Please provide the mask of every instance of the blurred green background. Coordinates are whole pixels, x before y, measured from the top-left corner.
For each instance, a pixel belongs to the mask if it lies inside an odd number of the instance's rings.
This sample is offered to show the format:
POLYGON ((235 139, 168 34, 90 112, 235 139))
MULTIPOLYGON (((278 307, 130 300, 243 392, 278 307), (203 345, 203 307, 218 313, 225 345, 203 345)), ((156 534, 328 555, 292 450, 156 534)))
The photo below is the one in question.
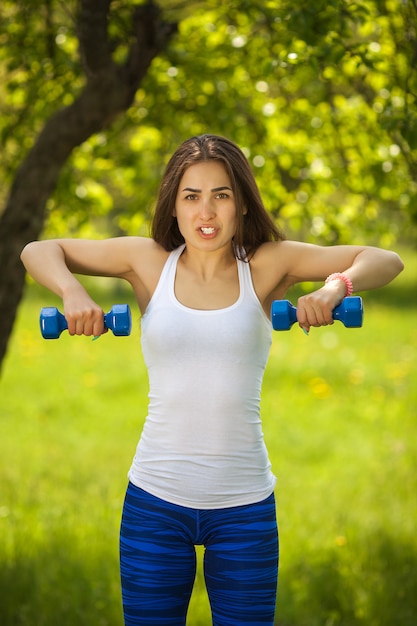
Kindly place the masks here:
MULTIPOLYGON (((53 115, 80 102, 90 75, 81 53, 103 50, 108 70, 124 73, 134 46, 134 0, 95 1, 96 8, 111 6, 101 31, 95 20, 85 21, 89 0, 2 0, 0 8, 0 360, 5 350, 23 279, 18 254, 32 232, 44 237, 147 235, 157 187, 167 158, 181 141, 194 134, 213 132, 228 136, 242 147, 252 166, 268 209, 290 237, 323 244, 368 243, 400 250, 407 266, 401 277, 385 289, 365 294, 365 327, 349 331, 340 324, 312 331, 308 338, 298 329, 275 334, 264 384, 263 403, 264 432, 277 480, 277 505, 282 550, 277 621, 278 626, 415 626, 417 622, 416 460, 417 226, 417 6, 408 0, 255 0, 159 0, 163 20, 179 25, 176 35, 156 55, 127 108, 80 144, 75 138, 80 127, 68 124, 63 135, 73 149, 50 185, 56 154, 39 141, 45 128, 54 139, 53 115), (100 40, 89 37, 80 45, 79 35, 95 28, 100 40)), ((61 302, 29 281, 3 363, 0 385, 0 623, 4 626, 122 626, 118 564, 118 529, 127 473, 146 412, 147 380, 139 343, 139 316, 129 293, 112 281, 85 281, 105 310, 116 302, 130 302, 135 317, 131 338, 114 338, 110 333, 98 341, 62 335, 59 341, 43 341, 38 328, 39 308, 61 302)), ((189 613, 189 626, 208 626, 210 616, 200 567, 189 613)))
MULTIPOLYGON (((290 332, 275 332, 264 384, 262 409, 265 435, 274 471, 278 477, 277 504, 281 545, 281 560, 277 624, 281 626, 415 626, 417 613, 417 543, 415 534, 417 471, 417 326, 417 255, 405 252, 406 270, 390 287, 364 295, 364 327, 350 330, 339 323, 304 334, 295 326, 290 332)), ((0 513, 0 617, 3 626, 73 626, 77 624, 122 626, 118 566, 118 529, 127 473, 146 414, 147 380, 139 343, 139 319, 129 294, 103 282, 86 282, 106 310, 115 302, 130 301, 135 324, 130 338, 115 338, 110 333, 96 341, 63 333, 58 341, 43 341, 38 326, 40 306, 60 304, 57 299, 31 284, 19 314, 0 387, 0 478, 1 490, 0 513)), ((211 621, 200 567, 189 612, 190 626, 207 626, 211 621)))

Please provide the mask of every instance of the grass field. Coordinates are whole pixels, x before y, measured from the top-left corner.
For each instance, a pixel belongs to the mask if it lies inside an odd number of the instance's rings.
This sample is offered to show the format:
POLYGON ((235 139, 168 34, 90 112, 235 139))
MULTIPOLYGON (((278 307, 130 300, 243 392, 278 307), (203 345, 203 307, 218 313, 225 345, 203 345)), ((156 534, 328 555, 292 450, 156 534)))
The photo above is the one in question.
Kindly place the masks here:
MULTIPOLYGON (((264 385, 263 406, 264 431, 278 485, 276 494, 281 546, 280 586, 276 624, 280 626, 415 626, 417 622, 417 322, 417 256, 407 254, 407 269, 391 287, 364 296, 365 318, 363 329, 347 330, 339 323, 330 328, 313 329, 308 338, 296 327, 291 332, 275 333, 264 385)), ((118 530, 126 476, 146 412, 147 382, 139 344, 138 317, 136 313, 133 334, 128 338, 114 338, 110 333, 98 341, 62 335, 60 341, 43 341, 37 325, 40 306, 59 304, 54 297, 32 286, 22 304, 0 383, 0 623, 4 626, 122 626, 118 568, 118 530)), ((200 567, 189 612, 189 626, 209 626, 211 620, 200 567)), ((107 290, 98 295, 104 308, 127 299, 123 292, 113 295, 107 290)))

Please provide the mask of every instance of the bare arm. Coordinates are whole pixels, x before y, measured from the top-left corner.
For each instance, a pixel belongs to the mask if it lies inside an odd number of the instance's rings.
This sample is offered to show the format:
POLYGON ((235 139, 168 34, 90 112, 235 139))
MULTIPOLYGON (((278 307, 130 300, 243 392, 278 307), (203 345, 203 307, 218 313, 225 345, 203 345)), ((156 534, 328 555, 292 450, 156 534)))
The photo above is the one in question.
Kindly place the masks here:
MULTIPOLYGON (((266 309, 274 297, 283 297, 287 289, 296 283, 308 281, 324 281, 331 273, 342 272, 352 281, 354 292, 364 291, 381 287, 393 280, 403 270, 403 264, 399 256, 394 252, 367 246, 333 246, 325 247, 288 241, 278 243, 266 244, 260 252, 255 271, 260 287, 260 295, 266 309)), ((315 291, 300 298, 297 307, 297 317, 300 325, 306 328, 333 323, 332 312, 346 294, 345 282, 337 280, 324 285, 315 291)))
POLYGON ((304 281, 323 281, 330 273, 343 272, 352 282, 355 292, 363 291, 381 287, 392 281, 403 270, 403 264, 399 256, 394 252, 370 246, 335 246, 325 247, 308 244, 294 244, 291 257, 293 261, 287 276, 289 282, 293 284, 304 281))
MULTIPOLYGON (((354 293, 381 287, 392 281, 403 270, 403 264, 396 253, 372 247, 355 250, 348 246, 340 249, 334 248, 330 249, 331 254, 335 252, 335 269, 330 273, 341 272, 351 280, 354 293), (349 253, 353 253, 353 259, 349 260, 349 253)), ((341 301, 346 294, 346 284, 340 280, 334 280, 315 291, 300 298, 297 305, 297 318, 301 326, 309 329, 310 326, 319 326, 333 323, 332 311, 341 301)), ((328 274, 324 272, 320 277, 322 281, 328 274)))
POLYGON ((127 279, 134 288, 137 296, 147 291, 142 285, 141 278, 138 274, 138 268, 144 267, 142 279, 147 283, 149 263, 150 253, 157 246, 152 240, 144 238, 124 237, 112 239, 100 240, 62 239, 32 242, 22 250, 21 258, 29 274, 38 282, 62 298, 65 316, 67 320, 69 333, 73 334, 100 335, 103 331, 103 310, 92 299, 74 274, 116 277, 127 279))

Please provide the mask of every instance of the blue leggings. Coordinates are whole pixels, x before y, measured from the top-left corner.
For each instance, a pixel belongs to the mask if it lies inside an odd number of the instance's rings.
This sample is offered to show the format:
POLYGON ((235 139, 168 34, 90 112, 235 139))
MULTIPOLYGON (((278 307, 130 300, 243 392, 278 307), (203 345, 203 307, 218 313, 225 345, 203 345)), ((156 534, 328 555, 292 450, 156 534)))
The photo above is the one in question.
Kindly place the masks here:
POLYGON ((278 536, 274 494, 258 504, 211 510, 192 509, 168 503, 129 483, 126 494, 122 516, 120 540, 120 562, 125 626, 169 625, 184 626, 196 572, 195 545, 204 545, 204 575, 212 612, 213 626, 244 626, 273 625, 275 609, 278 568, 278 536))

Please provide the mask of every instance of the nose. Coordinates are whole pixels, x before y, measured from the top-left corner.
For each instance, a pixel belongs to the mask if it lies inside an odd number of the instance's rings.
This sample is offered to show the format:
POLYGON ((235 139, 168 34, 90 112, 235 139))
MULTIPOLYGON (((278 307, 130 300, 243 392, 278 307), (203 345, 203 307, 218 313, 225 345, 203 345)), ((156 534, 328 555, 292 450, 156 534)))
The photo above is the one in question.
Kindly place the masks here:
POLYGON ((214 200, 212 198, 208 198, 204 199, 204 197, 201 202, 200 209, 200 214, 201 218, 205 221, 212 219, 215 215, 216 213, 216 209, 214 200))

